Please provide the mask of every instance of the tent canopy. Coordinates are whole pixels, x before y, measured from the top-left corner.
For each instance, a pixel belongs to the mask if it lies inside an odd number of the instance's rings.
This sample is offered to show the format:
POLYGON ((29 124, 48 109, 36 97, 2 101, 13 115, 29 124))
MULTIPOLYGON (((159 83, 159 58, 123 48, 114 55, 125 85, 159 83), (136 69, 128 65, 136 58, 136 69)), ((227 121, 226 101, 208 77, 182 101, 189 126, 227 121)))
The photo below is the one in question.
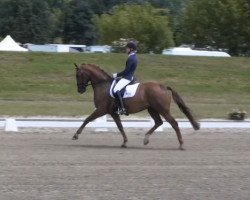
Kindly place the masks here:
POLYGON ((12 39, 10 35, 6 36, 0 43, 0 51, 28 51, 28 50, 20 46, 12 39))

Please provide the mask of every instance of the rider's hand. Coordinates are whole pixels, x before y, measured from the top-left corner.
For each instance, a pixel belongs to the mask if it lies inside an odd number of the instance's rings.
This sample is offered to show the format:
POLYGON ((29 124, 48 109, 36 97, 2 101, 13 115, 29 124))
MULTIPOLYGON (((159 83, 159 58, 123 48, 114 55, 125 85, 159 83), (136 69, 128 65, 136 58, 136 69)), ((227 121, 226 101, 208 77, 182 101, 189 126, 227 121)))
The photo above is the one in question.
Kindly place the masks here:
POLYGON ((116 78, 117 77, 117 73, 115 73, 111 75, 113 76, 111 77, 116 78))

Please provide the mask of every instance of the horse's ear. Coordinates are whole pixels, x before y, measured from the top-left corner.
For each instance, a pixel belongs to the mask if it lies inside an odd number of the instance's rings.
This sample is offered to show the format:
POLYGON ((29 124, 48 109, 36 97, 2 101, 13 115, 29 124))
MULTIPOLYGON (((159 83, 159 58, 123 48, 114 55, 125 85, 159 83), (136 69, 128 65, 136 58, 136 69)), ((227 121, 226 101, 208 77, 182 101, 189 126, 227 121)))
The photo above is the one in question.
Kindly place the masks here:
POLYGON ((79 68, 77 64, 75 63, 74 62, 75 68, 76 69, 78 70, 79 68))

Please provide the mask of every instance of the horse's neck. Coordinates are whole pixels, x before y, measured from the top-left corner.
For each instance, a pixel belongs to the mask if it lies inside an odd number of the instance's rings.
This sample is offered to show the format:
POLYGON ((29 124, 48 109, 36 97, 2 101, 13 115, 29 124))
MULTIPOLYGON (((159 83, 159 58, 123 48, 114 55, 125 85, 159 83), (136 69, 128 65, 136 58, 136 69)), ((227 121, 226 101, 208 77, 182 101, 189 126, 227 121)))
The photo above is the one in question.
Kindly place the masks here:
POLYGON ((92 75, 91 81, 92 85, 98 85, 108 83, 112 82, 110 81, 110 77, 107 77, 103 75, 94 75, 93 77, 92 75))
POLYGON ((108 101, 109 101, 109 89, 111 85, 111 82, 108 80, 98 80, 101 81, 95 84, 92 84, 93 89, 94 93, 94 103, 96 107, 98 107, 104 103, 108 101))
POLYGON ((103 103, 104 100, 108 98, 109 94, 109 89, 111 85, 112 81, 111 82, 111 77, 109 76, 105 73, 99 69, 95 68, 95 70, 94 71, 92 67, 91 70, 91 82, 94 92, 94 97, 95 105, 99 105, 99 104, 103 103))
POLYGON ((91 75, 91 82, 93 86, 99 86, 101 84, 105 84, 105 82, 112 82, 110 81, 111 77, 103 71, 101 70, 97 67, 96 68, 92 68, 90 71, 91 75))
POLYGON ((108 81, 110 78, 110 77, 101 70, 100 69, 96 67, 96 68, 93 69, 92 67, 89 71, 91 74, 91 81, 93 84, 96 83, 108 81))
POLYGON ((110 85, 110 77, 109 77, 105 74, 102 73, 98 71, 92 71, 91 74, 91 78, 90 80, 94 90, 96 89, 103 88, 104 85, 110 85))

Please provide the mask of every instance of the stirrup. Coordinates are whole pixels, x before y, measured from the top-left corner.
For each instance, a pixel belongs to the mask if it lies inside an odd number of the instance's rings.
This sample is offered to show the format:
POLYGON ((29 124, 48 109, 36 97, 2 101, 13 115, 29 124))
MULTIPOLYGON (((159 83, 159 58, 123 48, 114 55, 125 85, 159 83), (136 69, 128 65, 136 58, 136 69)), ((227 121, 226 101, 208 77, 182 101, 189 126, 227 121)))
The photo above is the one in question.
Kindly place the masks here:
POLYGON ((128 115, 125 108, 118 108, 117 114, 121 115, 125 115, 123 114, 128 115))

